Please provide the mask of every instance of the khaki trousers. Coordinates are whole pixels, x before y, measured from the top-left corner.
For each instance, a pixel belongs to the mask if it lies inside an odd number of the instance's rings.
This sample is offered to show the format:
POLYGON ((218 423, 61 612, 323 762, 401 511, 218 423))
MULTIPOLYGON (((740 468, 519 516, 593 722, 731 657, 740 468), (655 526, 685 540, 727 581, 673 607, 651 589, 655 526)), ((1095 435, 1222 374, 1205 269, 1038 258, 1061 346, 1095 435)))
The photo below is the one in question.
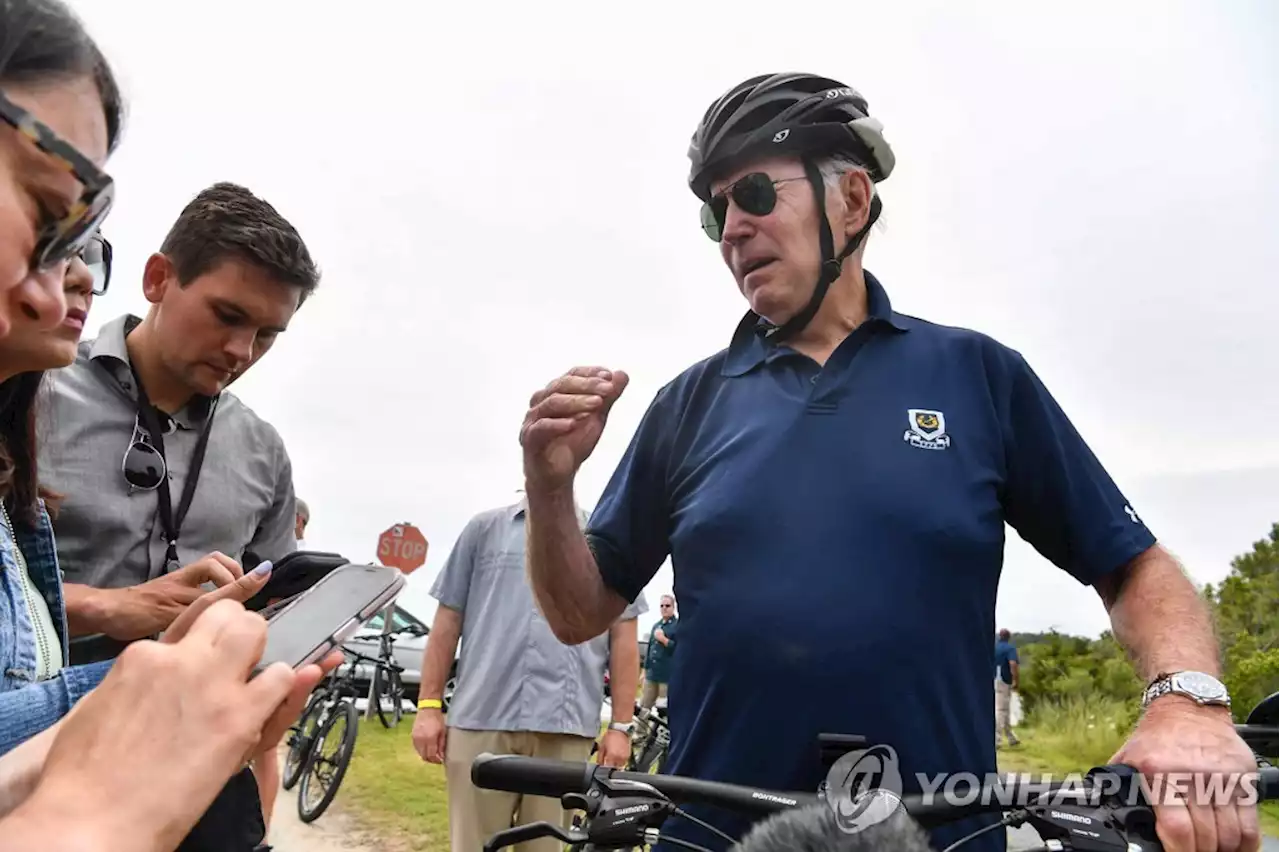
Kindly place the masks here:
POLYGON ((996 741, 998 746, 1001 735, 1005 736, 1010 746, 1019 742, 1012 729, 1010 722, 1010 714, 1012 687, 998 678, 995 680, 996 694, 996 741))
POLYGON ((644 682, 640 702, 641 705, 647 709, 652 709, 656 701, 659 696, 666 697, 667 693, 667 684, 663 683, 657 683, 650 681, 646 678, 644 682))
MULTIPOLYGON (((528 732, 474 731, 449 727, 444 755, 448 798, 451 852, 480 852, 492 835, 516 825, 546 820, 570 828, 573 812, 563 809, 558 799, 476 788, 471 781, 471 763, 480 753, 511 754, 579 762, 588 762, 594 739, 575 735, 528 732)), ((554 836, 515 845, 516 852, 562 852, 563 843, 554 836)))

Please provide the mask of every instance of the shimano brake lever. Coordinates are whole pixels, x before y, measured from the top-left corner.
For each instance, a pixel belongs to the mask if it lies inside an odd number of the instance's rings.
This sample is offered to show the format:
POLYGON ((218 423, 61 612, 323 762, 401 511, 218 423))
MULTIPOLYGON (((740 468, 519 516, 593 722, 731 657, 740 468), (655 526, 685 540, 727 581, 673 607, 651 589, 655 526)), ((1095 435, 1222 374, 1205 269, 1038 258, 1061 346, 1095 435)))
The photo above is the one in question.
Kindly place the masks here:
POLYGON ((483 848, 485 852, 491 852, 523 842, 549 836, 553 836, 570 845, 581 844, 587 840, 587 835, 581 831, 571 830, 566 831, 561 826, 545 821, 539 821, 501 831, 491 837, 483 848))

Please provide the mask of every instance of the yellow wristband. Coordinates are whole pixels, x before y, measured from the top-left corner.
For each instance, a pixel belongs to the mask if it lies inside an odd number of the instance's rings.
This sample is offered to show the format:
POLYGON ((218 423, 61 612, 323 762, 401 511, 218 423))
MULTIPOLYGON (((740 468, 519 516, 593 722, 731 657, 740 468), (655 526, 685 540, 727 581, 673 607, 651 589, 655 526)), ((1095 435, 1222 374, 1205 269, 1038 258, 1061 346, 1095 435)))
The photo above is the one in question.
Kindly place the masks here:
POLYGON ((420 699, 417 705, 418 709, 442 709, 442 701, 439 699, 420 699))

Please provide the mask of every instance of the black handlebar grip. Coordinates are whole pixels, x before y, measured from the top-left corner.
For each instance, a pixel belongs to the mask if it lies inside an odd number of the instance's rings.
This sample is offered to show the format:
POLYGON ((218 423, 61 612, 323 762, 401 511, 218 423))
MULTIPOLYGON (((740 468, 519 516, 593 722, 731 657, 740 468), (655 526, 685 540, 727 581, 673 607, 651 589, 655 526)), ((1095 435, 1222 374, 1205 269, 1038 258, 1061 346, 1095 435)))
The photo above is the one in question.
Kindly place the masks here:
POLYGON ((497 755, 485 752, 474 759, 471 770, 471 782, 480 788, 557 798, 567 793, 588 793, 594 771, 592 764, 513 755, 497 755))

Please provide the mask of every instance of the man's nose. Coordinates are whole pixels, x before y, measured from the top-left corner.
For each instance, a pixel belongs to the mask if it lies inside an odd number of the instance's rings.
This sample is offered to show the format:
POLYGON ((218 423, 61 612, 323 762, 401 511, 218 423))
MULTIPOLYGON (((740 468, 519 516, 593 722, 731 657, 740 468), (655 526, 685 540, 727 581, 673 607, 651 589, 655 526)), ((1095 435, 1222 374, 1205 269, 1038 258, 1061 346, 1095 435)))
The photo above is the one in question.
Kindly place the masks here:
POLYGON ((740 243, 754 234, 756 229, 755 218, 742 210, 734 203, 730 201, 726 209, 722 240, 729 245, 734 245, 740 243))
POLYGON ((51 329, 57 326, 65 319, 67 306, 64 290, 65 266, 57 265, 52 269, 31 273, 8 295, 13 313, 24 315, 40 329, 51 329))
POLYGON ((241 365, 252 360, 254 352, 254 346, 257 338, 256 331, 251 329, 240 329, 231 335, 225 348, 226 353, 234 359, 237 365, 241 365))

